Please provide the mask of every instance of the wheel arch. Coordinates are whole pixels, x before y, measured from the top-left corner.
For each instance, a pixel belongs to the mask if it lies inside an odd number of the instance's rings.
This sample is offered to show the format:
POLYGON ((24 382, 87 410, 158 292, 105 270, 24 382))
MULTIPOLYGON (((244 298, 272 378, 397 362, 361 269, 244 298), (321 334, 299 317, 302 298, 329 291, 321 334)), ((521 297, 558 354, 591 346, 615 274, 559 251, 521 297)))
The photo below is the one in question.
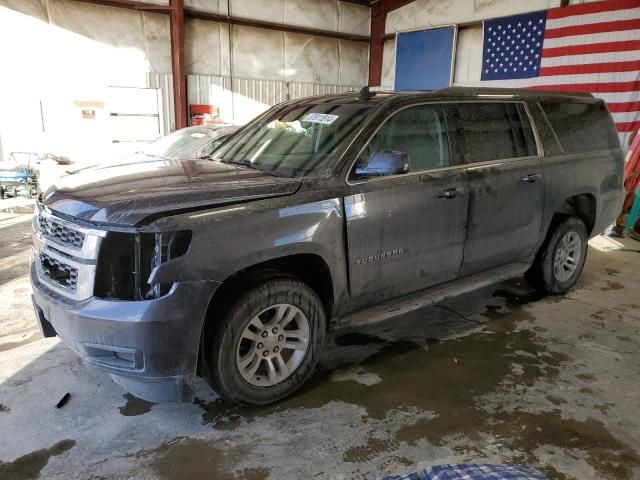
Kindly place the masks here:
POLYGON ((560 221, 568 216, 576 216, 584 222, 589 236, 595 227, 597 208, 597 201, 595 195, 588 193, 577 194, 566 199, 555 209, 548 229, 547 230, 547 235, 551 232, 553 227, 560 221))
MULTIPOLYGON (((271 279, 286 277, 296 278, 309 286, 320 298, 328 320, 330 319, 334 303, 334 296, 333 281, 329 265, 322 256, 312 253, 297 253, 290 255, 285 255, 248 266, 228 276, 215 291, 209 302, 202 328, 198 354, 198 371, 203 374, 202 369, 205 365, 203 358, 204 342, 215 330, 217 324, 216 320, 235 302, 242 293, 262 283, 271 279)), ((327 328, 331 322, 327 321, 327 328)))

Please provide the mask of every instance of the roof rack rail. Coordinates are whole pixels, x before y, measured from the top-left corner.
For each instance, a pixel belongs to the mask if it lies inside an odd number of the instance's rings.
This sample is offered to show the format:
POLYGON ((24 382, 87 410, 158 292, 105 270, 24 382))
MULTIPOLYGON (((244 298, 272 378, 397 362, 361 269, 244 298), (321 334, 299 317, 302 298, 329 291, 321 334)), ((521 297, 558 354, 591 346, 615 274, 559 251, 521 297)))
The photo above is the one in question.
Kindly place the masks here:
POLYGON ((593 98, 593 94, 586 92, 560 91, 548 90, 508 88, 487 87, 475 86, 450 86, 434 91, 434 93, 439 94, 462 96, 519 96, 523 97, 532 96, 538 96, 548 94, 563 96, 578 97, 584 97, 593 98))
POLYGON ((363 101, 367 101, 377 94, 375 93, 377 92, 371 92, 368 86, 364 86, 359 91, 357 96, 357 100, 363 102, 363 101))

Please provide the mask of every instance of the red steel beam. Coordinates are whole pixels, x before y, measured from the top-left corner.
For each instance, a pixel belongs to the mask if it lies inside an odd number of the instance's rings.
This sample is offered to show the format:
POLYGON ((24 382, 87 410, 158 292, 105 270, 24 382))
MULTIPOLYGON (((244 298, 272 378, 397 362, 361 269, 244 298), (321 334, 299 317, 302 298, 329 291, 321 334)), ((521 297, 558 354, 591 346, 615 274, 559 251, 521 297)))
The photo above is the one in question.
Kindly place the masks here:
POLYGON ((171 7, 164 5, 155 5, 134 0, 74 0, 78 2, 111 7, 145 11, 152 11, 166 14, 170 13, 171 7))
POLYGON ((371 7, 371 1, 369 0, 340 0, 343 2, 357 4, 365 6, 371 7))
POLYGON ((369 41, 370 45, 369 66, 369 86, 380 86, 381 82, 383 51, 384 47, 386 18, 388 13, 416 0, 381 0, 373 4, 371 10, 371 32, 369 41))
POLYGON ((369 46, 369 75, 368 86, 381 86, 382 65, 384 42, 383 36, 385 32, 386 16, 386 12, 382 9, 378 8, 376 3, 371 10, 371 24, 369 46))
POLYGON ((184 47, 185 43, 184 4, 184 0, 169 0, 170 12, 170 28, 172 68, 175 116, 175 129, 180 129, 188 126, 187 119, 187 88, 184 47))

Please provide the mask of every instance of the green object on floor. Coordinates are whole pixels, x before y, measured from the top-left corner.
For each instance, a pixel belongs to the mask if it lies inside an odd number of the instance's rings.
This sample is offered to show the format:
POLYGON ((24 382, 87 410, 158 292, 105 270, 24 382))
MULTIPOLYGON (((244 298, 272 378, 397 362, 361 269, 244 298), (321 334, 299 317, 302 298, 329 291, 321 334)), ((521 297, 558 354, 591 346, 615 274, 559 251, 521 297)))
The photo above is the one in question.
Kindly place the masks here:
POLYGON ((640 186, 636 191, 634 201, 630 212, 628 216, 624 231, 626 233, 634 227, 640 217, 640 186))

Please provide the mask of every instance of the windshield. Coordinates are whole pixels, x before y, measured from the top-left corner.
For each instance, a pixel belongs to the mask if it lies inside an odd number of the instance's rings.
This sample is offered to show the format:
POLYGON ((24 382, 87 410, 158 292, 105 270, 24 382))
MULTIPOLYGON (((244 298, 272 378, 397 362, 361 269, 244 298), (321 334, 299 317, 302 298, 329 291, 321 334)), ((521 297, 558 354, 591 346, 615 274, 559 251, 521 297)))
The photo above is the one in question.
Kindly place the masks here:
POLYGON ((276 109, 223 144, 214 154, 214 159, 221 162, 237 164, 285 177, 320 176, 325 175, 332 162, 334 154, 340 147, 343 141, 360 125, 371 106, 354 103, 350 104, 337 104, 323 103, 319 104, 290 105, 284 108, 276 109))
POLYGON ((215 130, 204 128, 191 127, 179 130, 159 139, 143 148, 142 152, 147 155, 170 158, 186 158, 192 155, 203 145, 210 141, 211 138, 215 138, 215 130))

